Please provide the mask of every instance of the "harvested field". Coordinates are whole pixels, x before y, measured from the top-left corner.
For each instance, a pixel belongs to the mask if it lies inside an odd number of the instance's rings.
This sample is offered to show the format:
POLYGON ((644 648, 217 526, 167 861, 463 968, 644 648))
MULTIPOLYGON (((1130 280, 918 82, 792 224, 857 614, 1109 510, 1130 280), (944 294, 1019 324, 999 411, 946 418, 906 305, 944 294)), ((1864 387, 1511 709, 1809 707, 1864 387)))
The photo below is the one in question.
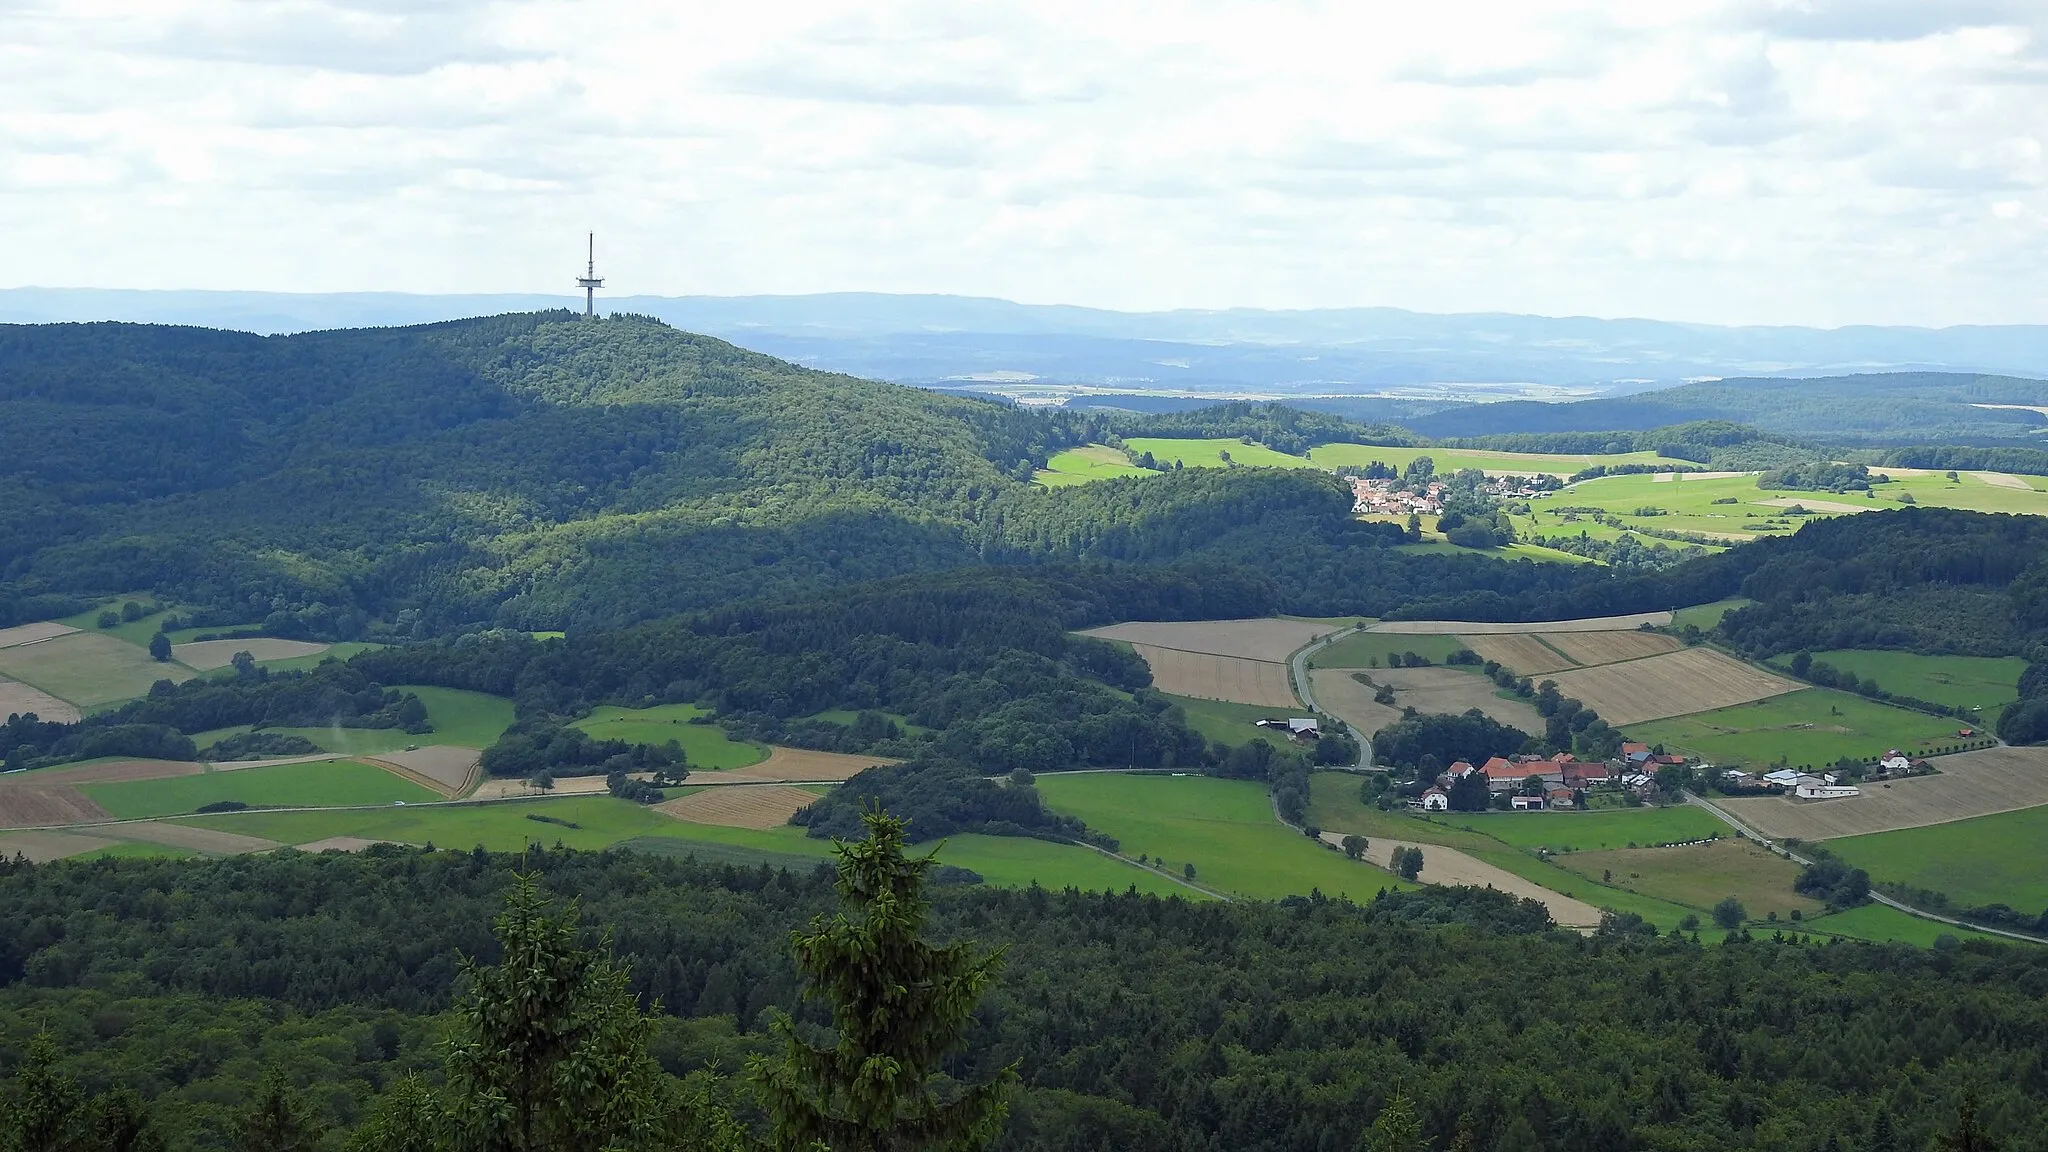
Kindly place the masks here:
MULTIPOLYGON (((1598 927, 1601 911, 1586 903, 1550 890, 1457 850, 1434 844, 1414 844, 1377 836, 1369 837, 1365 860, 1381 868, 1389 868, 1394 849, 1414 847, 1423 849, 1424 865, 1417 877, 1422 883, 1489 888, 1543 903, 1556 923, 1564 927, 1585 928, 1598 927)), ((1324 832, 1320 837, 1326 842, 1341 848, 1344 833, 1324 832)))
POLYGON ((0 786, 0 827, 38 827, 80 824, 108 820, 108 813, 73 787, 59 784, 10 785, 0 786))
POLYGON ((1294 620, 1260 618, 1252 619, 1188 622, 1134 622, 1087 630, 1081 634, 1124 641, 1137 645, 1261 661, 1284 662, 1295 651, 1321 636, 1343 630, 1339 625, 1294 620))
POLYGON ((475 749, 437 745, 365 758, 368 762, 393 769, 447 796, 457 795, 468 787, 478 769, 481 754, 475 749))
POLYGON ((0 836, 0 860, 11 860, 20 855, 32 862, 44 863, 112 846, 116 841, 72 833, 56 832, 18 832, 0 836))
POLYGON ((1685 646, 1677 639, 1662 633, 1638 632, 1560 633, 1544 636, 1546 641, 1581 665, 1592 666, 1642 658, 1676 651, 1685 646))
POLYGON ((1439 667, 1371 670, 1365 674, 1377 683, 1388 684, 1395 689, 1397 707, 1413 707, 1423 713, 1460 714, 1474 707, 1498 721, 1532 734, 1544 732, 1544 720, 1529 703, 1497 696, 1494 684, 1478 672, 1439 667))
POLYGON ((2048 747, 1999 747, 1938 758, 1939 775, 1864 784, 1860 796, 1830 801, 1801 801, 1771 797, 1739 798, 1715 801, 1737 818, 1769 836, 1819 840, 1931 825, 2048 804, 2048 747))
POLYGON ((1342 720, 1368 736, 1400 718, 1400 710, 1396 707, 1375 703, 1373 689, 1355 680, 1350 669, 1323 668, 1311 670, 1309 677, 1318 703, 1325 713, 1342 720))
POLYGON ((251 638, 253 639, 200 641, 175 645, 172 650, 174 659, 195 669, 206 670, 228 667, 236 653, 247 650, 257 662, 319 655, 330 647, 326 644, 274 638, 251 638))
POLYGON ((269 851, 284 846, 276 841, 177 823, 145 821, 119 825, 119 834, 125 839, 170 845, 210 854, 231 854, 269 851))
POLYGON ((43 721, 74 723, 83 716, 80 709, 41 690, 14 680, 0 678, 0 719, 13 715, 33 714, 43 721))
POLYGON ((402 842, 395 841, 367 839, 351 836, 335 836, 295 846, 301 851, 312 853, 335 851, 354 853, 362 851, 378 844, 397 844, 402 842))
POLYGON ((569 796, 603 794, 608 790, 605 776, 556 777, 550 791, 542 792, 530 786, 521 778, 497 778, 484 780, 466 799, 478 801, 503 799, 513 797, 569 796))
POLYGON ((1871 506, 1819 499, 1782 497, 1756 501, 1754 503, 1764 506, 1782 508, 1802 507, 1814 511, 1853 514, 1871 510, 1871 506))
POLYGON ((119 783, 170 778, 198 774, 203 771, 203 766, 195 762, 154 760, 112 760, 103 762, 43 769, 0 781, 0 790, 15 782, 43 785, 54 784, 72 785, 77 784, 119 783))
POLYGON ((1671 614, 1668 610, 1630 615, 1543 622, 1499 623, 1461 621, 1386 621, 1370 626, 1367 631, 1418 634, 1447 634, 1464 636, 1469 641, 1472 636, 1520 633, 1540 633, 1622 631, 1635 630, 1645 623, 1660 627, 1671 622, 1671 614))
POLYGON ((2021 477, 2005 473, 1989 472, 1972 472, 1971 475, 1992 486, 2027 491, 2032 491, 2031 486, 2021 477))
POLYGON ((0 628, 0 649, 37 642, 68 634, 78 630, 69 626, 51 621, 24 624, 7 628, 0 628))
POLYGON ((1534 676, 1573 667, 1575 662, 1547 644, 1537 634, 1496 634, 1463 637, 1464 642, 1484 659, 1494 661, 1521 675, 1534 676))
POLYGON ((794 813, 817 800, 817 796, 802 789, 781 785, 757 785, 706 789, 657 805, 656 810, 682 821, 739 828, 766 829, 784 825, 794 813))
POLYGON ((842 782, 871 767, 899 763, 894 759, 868 755, 851 755, 776 746, 772 746, 768 760, 742 768, 718 772, 693 772, 688 780, 694 784, 792 783, 842 782))
POLYGON ((1721 708, 1798 690, 1804 686, 1747 665, 1709 649, 1695 648, 1637 660, 1559 673, 1553 677, 1562 695, 1579 700, 1611 725, 1619 726, 1721 708))
POLYGON ((1133 644, 1134 650, 1150 665, 1155 687, 1170 694, 1286 709, 1299 707, 1291 687, 1287 665, 1280 663, 1183 651, 1144 644, 1133 644))
POLYGON ((146 695, 156 679, 180 681, 192 678, 193 672, 179 665, 153 661, 144 649, 102 634, 75 632, 49 640, 0 649, 0 675, 25 682, 82 708, 146 695))

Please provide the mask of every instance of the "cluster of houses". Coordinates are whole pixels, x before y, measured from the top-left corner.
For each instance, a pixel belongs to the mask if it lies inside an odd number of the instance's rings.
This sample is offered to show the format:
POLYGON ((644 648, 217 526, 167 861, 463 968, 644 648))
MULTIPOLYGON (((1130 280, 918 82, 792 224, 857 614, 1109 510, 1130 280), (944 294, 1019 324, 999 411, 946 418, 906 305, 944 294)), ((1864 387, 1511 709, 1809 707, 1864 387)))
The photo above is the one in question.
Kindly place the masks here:
POLYGON ((1577 793, 1596 786, 1616 785, 1642 794, 1654 788, 1656 768, 1669 764, 1685 764, 1684 757, 1654 754, 1647 745, 1626 742, 1616 761, 1582 761, 1565 752, 1547 758, 1532 756, 1494 757, 1477 766, 1461 760, 1453 764, 1410 805, 1428 811, 1446 811, 1449 807, 1449 788, 1475 772, 1484 775, 1490 794, 1507 794, 1511 810, 1571 809, 1577 806, 1577 793), (1522 788, 1533 777, 1541 779, 1544 788, 1540 794, 1526 794, 1522 788))
POLYGON ((1847 798, 1859 795, 1861 791, 1855 786, 1842 783, 1837 775, 1832 773, 1815 774, 1786 768, 1760 774, 1753 774, 1731 768, 1721 774, 1727 787, 1739 789, 1758 788, 1787 793, 1797 798, 1810 800, 1847 798))
POLYGON ((1418 487, 1410 487, 1400 480, 1354 478, 1351 483, 1354 496, 1354 514, 1439 515, 1443 512, 1444 482, 1431 479, 1418 487))
POLYGON ((1490 478, 1481 490, 1487 495, 1503 499, 1535 499, 1548 498, 1554 494, 1550 488, 1537 488, 1529 478, 1521 477, 1502 476, 1490 478))

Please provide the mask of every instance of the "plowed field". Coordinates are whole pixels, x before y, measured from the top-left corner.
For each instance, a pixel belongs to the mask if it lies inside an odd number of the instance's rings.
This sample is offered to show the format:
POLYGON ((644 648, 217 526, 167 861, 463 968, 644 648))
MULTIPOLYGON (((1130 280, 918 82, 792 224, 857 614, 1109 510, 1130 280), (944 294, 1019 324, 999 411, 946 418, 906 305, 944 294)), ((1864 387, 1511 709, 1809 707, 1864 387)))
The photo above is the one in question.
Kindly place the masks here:
POLYGON ((1485 659, 1494 661, 1523 676, 1535 676, 1572 667, 1574 662, 1554 650, 1535 634, 1496 634, 1492 635, 1469 635, 1461 638, 1471 649, 1485 659))
POLYGON ((1636 629, 1645 623, 1660 627, 1671 622, 1671 612, 1661 611, 1629 615, 1560 621, 1513 623, 1496 623, 1461 621, 1386 621, 1372 626, 1367 630, 1375 632, 1472 636, 1511 633, 1537 633, 1623 631, 1636 629))
POLYGON ((1260 618, 1235 620, 1186 622, 1132 622, 1088 630, 1081 634, 1154 647, 1271 662, 1284 662, 1291 654, 1321 636, 1342 630, 1339 625, 1293 620, 1260 618))
POLYGON ((774 828, 787 823, 791 815, 819 799, 816 795, 799 788, 777 785, 712 787, 659 805, 656 810, 686 822, 756 829, 774 828))
POLYGON ((1659 655, 1679 650, 1684 645, 1677 639, 1661 633, 1635 632, 1559 633, 1544 635, 1546 641, 1581 665, 1593 666, 1659 655))
POLYGON ((1563 696, 1577 699, 1609 723, 1618 726, 1725 707, 1798 690, 1803 686, 1704 648, 1695 648, 1637 660, 1558 673, 1553 678, 1563 696))
POLYGON ((37 827, 89 823, 109 819, 108 813, 73 787, 58 785, 0 786, 0 827, 37 827))
POLYGON ((366 759, 371 763, 395 768, 405 775, 448 796, 458 795, 467 786, 478 769, 480 754, 477 750, 450 746, 429 746, 409 751, 393 752, 366 759))
POLYGON ((1151 667, 1155 687, 1172 694, 1285 709, 1298 707, 1290 685, 1286 664, 1184 651, 1134 643, 1134 649, 1151 667))
POLYGON ((1937 824, 2048 803, 2048 747, 2000 747, 1938 758, 1935 763, 1942 770, 1937 775, 1861 785, 1862 795, 1837 800, 1804 802, 1770 797, 1728 799, 1715 802, 1768 836, 1819 840, 1937 824))
MULTIPOLYGON (((1542 887, 1505 870, 1456 850, 1438 845, 1406 843, 1380 836, 1370 836, 1364 859, 1380 868, 1389 868, 1392 852, 1398 848, 1416 847, 1423 851, 1423 867, 1417 878, 1426 884, 1457 885, 1489 888, 1543 903, 1556 923, 1564 927, 1584 928, 1597 927, 1601 917, 1600 910, 1586 903, 1542 887)), ((1341 848, 1344 833, 1324 831, 1321 839, 1341 848)))

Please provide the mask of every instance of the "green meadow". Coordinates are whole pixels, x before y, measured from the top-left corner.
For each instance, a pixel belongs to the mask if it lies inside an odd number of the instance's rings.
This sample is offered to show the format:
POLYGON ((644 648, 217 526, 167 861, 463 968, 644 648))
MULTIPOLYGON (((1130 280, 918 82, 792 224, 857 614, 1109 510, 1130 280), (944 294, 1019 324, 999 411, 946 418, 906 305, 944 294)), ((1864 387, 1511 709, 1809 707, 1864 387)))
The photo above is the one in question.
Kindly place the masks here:
POLYGON ((2048 514, 2048 493, 1997 485, 1965 472, 1954 483, 1941 476, 1907 477, 1873 487, 1867 494, 1760 490, 1753 474, 1702 479, 1663 479, 1647 474, 1606 477, 1575 484, 1531 511, 1540 532, 1574 534, 1585 522, 1562 510, 1573 507, 1598 508, 1617 517, 1628 527, 1682 531, 1739 539, 1791 533, 1807 520, 1859 511, 1902 507, 1905 503, 1989 512, 2048 514), (1805 515, 1765 501, 1780 501, 1805 507, 1805 515))
POLYGON ((1189 725, 1208 741, 1234 746, 1258 739, 1278 749, 1289 749, 1294 746, 1287 735, 1254 726, 1257 719, 1281 716, 1290 710, 1179 696, 1167 694, 1169 699, 1183 709, 1189 725))
POLYGON ((1958 939, 2013 943, 2010 939, 1920 918, 1883 905, 1872 903, 1842 912, 1811 918, 1800 923, 1780 925, 1787 931, 1828 934, 1872 942, 1905 944, 1921 948, 1931 948, 1943 935, 1958 939))
POLYGON ((1732 598, 1707 604, 1680 608, 1674 612, 1672 627, 1682 629, 1689 624, 1708 632, 1718 626, 1726 613, 1748 606, 1754 602, 1744 598, 1732 598))
POLYGON ((1122 451, 1103 445, 1093 444, 1060 452, 1048 458, 1047 467, 1035 473, 1035 482, 1047 487, 1065 486, 1121 477, 1155 475, 1152 471, 1132 465, 1122 451))
POLYGON ((1082 818, 1089 826, 1119 839, 1122 855, 1162 858, 1171 872, 1193 863, 1196 883, 1221 892, 1263 899, 1320 891, 1364 902, 1384 889, 1413 887, 1383 870, 1351 860, 1284 827, 1275 818, 1263 784, 1198 776, 1146 776, 1090 773, 1040 775, 1037 785, 1050 807, 1082 818))
POLYGON ((1597 563, 1594 560, 1544 546, 1519 541, 1511 544, 1482 549, 1465 547, 1438 539, 1396 545, 1395 550, 1402 553, 1422 555, 1455 555, 1474 556, 1499 560, 1528 560, 1545 563, 1584 564, 1597 563))
POLYGON ((323 761, 224 771, 154 780, 79 785, 81 791, 115 818, 124 819, 191 813, 208 803, 238 801, 253 807, 303 807, 436 802, 440 795, 376 766, 345 761, 323 761))
MULTIPOLYGON (((1988 720, 2017 697, 2016 681, 2027 665, 2022 657, 1930 656, 1907 652, 1875 650, 1831 650, 1813 653, 1814 659, 1878 684, 1884 691, 1950 706, 1982 709, 1988 720)), ((1789 663, 1789 656, 1771 661, 1781 667, 1789 663)))
POLYGON ((23 682, 82 708, 115 703, 144 695, 158 679, 185 681, 196 674, 182 664, 156 662, 145 649, 103 633, 92 631, 68 634, 38 643, 0 649, 0 675, 23 682))
POLYGON ((1731 833, 1729 827, 1703 809, 1689 806, 1646 807, 1573 812, 1517 812, 1445 813, 1414 817, 1415 823, 1439 825, 1472 832, 1528 852, 1541 848, 1554 853, 1597 851, 1687 842, 1731 833))
POLYGON ((1827 841, 1827 847, 1848 863, 1867 870, 1874 879, 1943 892, 1959 906, 1969 907, 2000 903, 2031 913, 2048 908, 2048 805, 1928 826, 1827 841))
POLYGON ((1810 688, 1747 704, 1630 726, 1624 730, 1629 739, 1681 749, 1720 766, 1761 766, 1782 760, 1795 767, 1825 767, 1844 757, 1869 759, 1895 748, 1914 756, 1957 743, 1957 722, 1875 702, 1832 689, 1810 688))
POLYGON ((1375 460, 1402 470, 1417 457, 1430 457, 1434 471, 1441 473, 1475 468, 1493 472, 1567 477, 1594 465, 1612 466, 1629 463, 1657 463, 1660 459, 1652 452, 1600 455, 1570 454, 1535 454, 1434 447, 1395 447, 1333 442, 1311 449, 1307 458, 1326 468, 1363 467, 1375 460))
POLYGON ((1151 452, 1158 463, 1170 467, 1177 462, 1186 467, 1223 467, 1227 464, 1254 467, 1309 468, 1318 466, 1306 458, 1279 452, 1259 444, 1247 445, 1236 439, 1224 438, 1199 439, 1159 438, 1131 438, 1123 441, 1133 456, 1151 452), (1222 458, 1226 452, 1230 456, 1227 462, 1222 458))
POLYGON ((687 704, 673 704, 640 709, 630 709, 608 706, 596 708, 591 715, 572 724, 595 738, 658 746, 673 740, 681 745, 690 767, 712 770, 740 767, 760 762, 768 756, 766 748, 733 740, 717 725, 690 722, 708 715, 702 708, 687 704))
POLYGON ((159 630, 162 619, 174 611, 171 607, 162 605, 151 595, 137 595, 111 599, 91 610, 61 619, 57 622, 76 628, 117 639, 140 648, 146 648, 150 640, 159 630), (146 606, 158 603, 159 611, 147 614, 134 621, 123 621, 110 628, 102 629, 97 626, 97 618, 102 611, 120 612, 123 604, 131 601, 146 606))
MULTIPOLYGON (((393 685, 394 690, 417 694, 427 709, 433 732, 414 735, 398 728, 376 729, 333 726, 318 728, 280 728, 267 730, 304 737, 325 751, 354 756, 371 756, 398 751, 412 746, 449 745, 482 749, 495 742, 514 720, 513 707, 508 699, 478 692, 422 685, 393 685)), ((221 730, 194 736, 203 749, 210 741, 246 728, 221 730)))
POLYGON ((1356 632, 1317 650, 1308 661, 1313 668, 1363 668, 1388 666, 1391 656, 1413 653, 1440 664, 1454 653, 1467 648, 1463 640, 1455 636, 1367 632, 1356 632))

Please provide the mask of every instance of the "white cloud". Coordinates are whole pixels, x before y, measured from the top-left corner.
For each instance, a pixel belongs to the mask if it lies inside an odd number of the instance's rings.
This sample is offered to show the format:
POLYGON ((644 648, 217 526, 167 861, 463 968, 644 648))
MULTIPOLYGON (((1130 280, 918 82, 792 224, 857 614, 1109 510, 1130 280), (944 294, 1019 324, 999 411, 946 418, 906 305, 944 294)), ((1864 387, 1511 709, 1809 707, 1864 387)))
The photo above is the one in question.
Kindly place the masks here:
POLYGON ((0 0, 0 284, 567 292, 586 227, 598 230, 602 269, 619 291, 670 294, 859 290, 952 292, 1133 308, 1387 304, 1432 310, 1507 310, 1756 322, 2048 322, 2047 193, 2048 7, 2035 0, 1444 0, 1428 5, 1298 0, 1027 0, 732 4, 572 0, 0 0))

